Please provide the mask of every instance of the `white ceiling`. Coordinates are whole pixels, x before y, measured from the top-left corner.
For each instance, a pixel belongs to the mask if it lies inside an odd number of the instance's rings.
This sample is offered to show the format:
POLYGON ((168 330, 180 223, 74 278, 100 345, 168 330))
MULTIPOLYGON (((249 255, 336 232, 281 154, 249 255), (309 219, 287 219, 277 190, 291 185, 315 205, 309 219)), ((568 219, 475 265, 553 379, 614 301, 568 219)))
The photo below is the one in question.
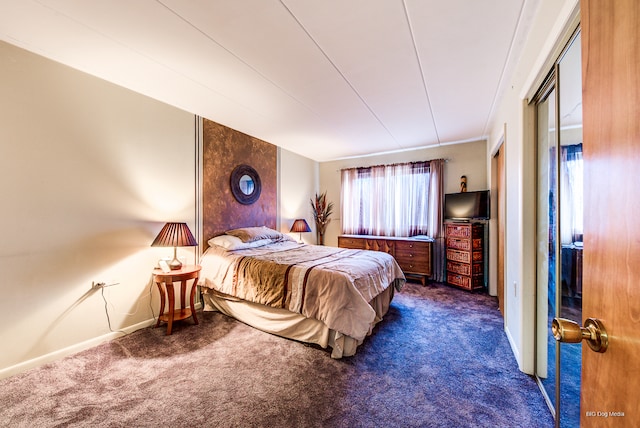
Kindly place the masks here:
POLYGON ((318 161, 481 139, 486 138, 497 102, 507 82, 539 0, 13 0, 0 0, 0 39, 285 148, 318 161))

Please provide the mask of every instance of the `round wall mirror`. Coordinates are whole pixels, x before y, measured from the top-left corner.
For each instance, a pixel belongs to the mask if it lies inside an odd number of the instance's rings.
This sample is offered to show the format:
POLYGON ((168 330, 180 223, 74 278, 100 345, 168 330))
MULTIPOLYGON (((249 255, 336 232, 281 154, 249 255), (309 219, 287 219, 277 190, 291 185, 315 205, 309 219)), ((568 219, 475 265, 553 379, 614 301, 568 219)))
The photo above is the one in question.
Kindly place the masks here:
POLYGON ((239 184, 240 190, 244 195, 250 195, 253 193, 255 185, 253 180, 250 176, 245 174, 245 175, 241 176, 239 180, 239 184))
POLYGON ((250 166, 246 165, 238 165, 232 172, 230 182, 232 193, 238 202, 246 205, 251 204, 258 200, 261 192, 261 183, 257 171, 250 166))

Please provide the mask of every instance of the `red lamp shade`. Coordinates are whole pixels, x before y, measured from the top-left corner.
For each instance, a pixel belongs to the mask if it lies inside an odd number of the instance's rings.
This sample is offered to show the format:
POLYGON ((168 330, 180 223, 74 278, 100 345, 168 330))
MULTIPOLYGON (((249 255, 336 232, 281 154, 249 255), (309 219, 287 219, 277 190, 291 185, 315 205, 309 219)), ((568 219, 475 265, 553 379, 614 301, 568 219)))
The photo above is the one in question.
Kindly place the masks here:
POLYGON ((177 258, 177 247, 192 246, 197 246, 198 244, 186 223, 178 223, 168 222, 162 229, 152 243, 151 246, 170 247, 174 247, 174 259, 169 264, 170 268, 173 270, 181 269, 182 263, 177 258))
POLYGON ((291 228, 290 232, 298 232, 299 236, 300 242, 302 242, 301 235, 302 232, 310 232, 311 230, 308 224, 305 219, 296 219, 293 224, 291 228))
POLYGON ((305 232, 311 232, 310 226, 308 224, 305 219, 296 219, 293 224, 291 228, 290 232, 296 232, 300 233, 305 232))

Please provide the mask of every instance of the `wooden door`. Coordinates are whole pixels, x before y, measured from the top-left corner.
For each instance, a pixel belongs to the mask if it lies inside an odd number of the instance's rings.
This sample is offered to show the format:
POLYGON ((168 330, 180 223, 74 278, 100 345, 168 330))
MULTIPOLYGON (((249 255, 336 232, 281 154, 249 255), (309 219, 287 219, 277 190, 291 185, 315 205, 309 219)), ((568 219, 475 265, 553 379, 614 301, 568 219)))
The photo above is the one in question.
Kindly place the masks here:
POLYGON ((609 333, 609 349, 604 353, 594 353, 583 343, 582 353, 581 426, 640 426, 640 181, 638 177, 640 170, 640 3, 636 0, 581 0, 583 93, 585 200, 584 236, 583 317, 599 318, 609 333))

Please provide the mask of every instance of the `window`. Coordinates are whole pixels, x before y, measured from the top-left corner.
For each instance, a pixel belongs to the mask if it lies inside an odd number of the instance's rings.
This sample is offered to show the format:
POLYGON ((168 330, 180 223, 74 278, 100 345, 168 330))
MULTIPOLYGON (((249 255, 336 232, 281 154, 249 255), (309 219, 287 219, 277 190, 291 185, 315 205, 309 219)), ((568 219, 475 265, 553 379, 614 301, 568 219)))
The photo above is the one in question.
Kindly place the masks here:
POLYGON ((346 169, 341 171, 341 199, 342 233, 349 234, 391 236, 406 236, 423 235, 434 236, 440 231, 442 190, 441 181, 443 160, 429 161, 346 169))
POLYGON ((582 241, 583 233, 583 169, 582 144, 573 144, 575 145, 562 146, 561 155, 561 169, 560 176, 562 181, 561 186, 561 204, 562 208, 561 213, 561 244, 569 244, 582 241))

